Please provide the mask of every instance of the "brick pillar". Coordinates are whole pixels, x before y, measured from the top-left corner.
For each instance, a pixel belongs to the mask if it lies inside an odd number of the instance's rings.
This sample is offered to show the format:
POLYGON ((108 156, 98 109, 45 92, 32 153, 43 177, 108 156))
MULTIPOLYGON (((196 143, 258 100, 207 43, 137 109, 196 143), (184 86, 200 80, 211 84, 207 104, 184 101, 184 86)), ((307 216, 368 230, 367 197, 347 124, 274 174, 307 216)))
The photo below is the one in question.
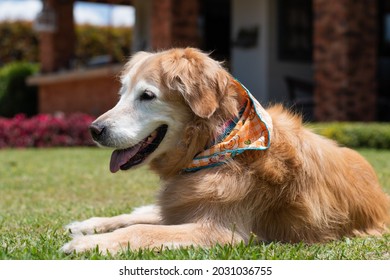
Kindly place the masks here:
POLYGON ((375 119, 376 107, 377 34, 377 12, 376 1, 368 0, 340 0, 336 1, 322 0, 314 0, 314 60, 315 72, 314 77, 316 85, 315 96, 315 117, 320 121, 371 121, 375 119))
POLYGON ((57 28, 55 32, 40 32, 39 36, 40 44, 40 54, 41 70, 43 73, 48 72, 52 72, 60 69, 69 68, 71 59, 74 57, 75 42, 76 38, 75 34, 73 14, 73 8, 74 0, 64 1, 46 0, 48 7, 55 11, 57 28))
POLYGON ((159 50, 174 47, 188 47, 186 46, 199 47, 200 41, 198 27, 199 5, 199 0, 154 0, 152 6, 152 27, 151 38, 152 48, 155 50, 159 50))
POLYGON ((152 20, 151 29, 152 27, 151 34, 151 45, 154 50, 164 49, 168 48, 172 46, 172 0, 154 0, 152 4, 152 17, 151 15, 152 20))

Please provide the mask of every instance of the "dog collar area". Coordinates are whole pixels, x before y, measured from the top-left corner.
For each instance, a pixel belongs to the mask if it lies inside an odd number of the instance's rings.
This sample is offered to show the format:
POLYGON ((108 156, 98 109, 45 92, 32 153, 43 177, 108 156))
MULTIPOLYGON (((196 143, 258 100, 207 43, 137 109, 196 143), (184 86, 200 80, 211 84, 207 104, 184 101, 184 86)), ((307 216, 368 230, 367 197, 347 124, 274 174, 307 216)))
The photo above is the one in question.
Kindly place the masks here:
POLYGON ((186 172, 192 172, 207 168, 218 166, 226 163, 245 151, 254 150, 265 150, 269 148, 271 141, 272 122, 271 118, 267 112, 245 87, 238 80, 233 80, 236 86, 238 95, 244 100, 242 108, 239 115, 234 119, 225 123, 223 131, 216 139, 213 145, 196 155, 188 167, 183 170, 186 172))

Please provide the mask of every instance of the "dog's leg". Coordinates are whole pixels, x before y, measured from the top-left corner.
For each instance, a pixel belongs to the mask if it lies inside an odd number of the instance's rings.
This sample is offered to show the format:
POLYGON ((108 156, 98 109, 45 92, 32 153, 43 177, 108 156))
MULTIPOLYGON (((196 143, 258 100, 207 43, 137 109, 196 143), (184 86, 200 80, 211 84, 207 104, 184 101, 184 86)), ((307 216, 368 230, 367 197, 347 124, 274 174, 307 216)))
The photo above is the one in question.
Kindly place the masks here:
POLYGON ((94 249, 98 246, 99 250, 104 254, 108 252, 114 254, 122 250, 135 250, 143 248, 157 249, 187 247, 192 245, 197 246, 210 246, 216 244, 236 244, 244 239, 235 232, 222 228, 217 229, 206 225, 198 224, 169 225, 144 225, 142 224, 134 225, 108 233, 92 235, 80 235, 74 236, 73 240, 63 246, 62 251, 66 253, 78 252, 82 252, 94 249))
POLYGON ((102 233, 114 231, 114 230, 136 224, 161 224, 160 212, 158 207, 154 205, 150 205, 138 208, 137 208, 130 214, 125 214, 113 217, 94 217, 81 222, 77 221, 70 224, 64 228, 73 234, 85 234, 102 233))

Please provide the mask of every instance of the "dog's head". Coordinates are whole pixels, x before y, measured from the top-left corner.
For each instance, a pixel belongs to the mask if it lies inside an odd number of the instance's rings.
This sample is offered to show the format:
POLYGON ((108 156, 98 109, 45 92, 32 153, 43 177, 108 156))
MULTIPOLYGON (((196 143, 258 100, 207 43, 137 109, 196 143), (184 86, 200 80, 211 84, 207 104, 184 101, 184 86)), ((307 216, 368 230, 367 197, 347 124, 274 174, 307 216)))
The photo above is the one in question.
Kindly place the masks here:
MULTIPOLYGON (((195 49, 188 48, 186 49, 174 49, 157 53, 150 53, 142 52, 138 53, 127 63, 121 77, 122 87, 119 94, 120 98, 116 106, 95 120, 90 127, 92 137, 100 146, 115 148, 111 158, 110 171, 115 172, 132 168, 151 161, 164 155, 168 155, 183 147, 183 139, 188 136, 188 123, 210 121, 218 112, 219 118, 224 114, 219 107, 227 107, 223 97, 226 93, 228 87, 230 76, 220 65, 205 54, 195 49)), ((236 107, 234 103, 230 109, 224 109, 235 113, 236 107)), ((205 145, 205 143, 198 143, 198 145, 205 145)))

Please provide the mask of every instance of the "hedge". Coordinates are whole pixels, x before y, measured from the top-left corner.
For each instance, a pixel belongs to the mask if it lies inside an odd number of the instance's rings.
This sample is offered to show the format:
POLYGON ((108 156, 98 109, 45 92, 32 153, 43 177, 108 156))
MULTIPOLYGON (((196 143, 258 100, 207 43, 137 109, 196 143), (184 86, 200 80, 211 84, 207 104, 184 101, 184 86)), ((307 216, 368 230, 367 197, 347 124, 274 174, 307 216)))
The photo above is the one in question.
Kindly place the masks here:
POLYGON ((94 117, 84 114, 76 113, 68 116, 60 115, 55 116, 46 114, 40 114, 28 119, 24 114, 19 114, 10 119, 4 118, 0 118, 0 148, 42 147, 87 146, 95 145, 94 144, 87 128, 94 119, 94 117))
POLYGON ((38 62, 39 51, 38 48, 38 38, 37 33, 33 30, 31 22, 21 21, 2 21, 0 24, 0 65, 9 63, 15 61, 21 61, 38 62))
POLYGON ((0 116, 7 117, 12 117, 18 113, 23 113, 31 116, 36 114, 38 105, 37 87, 33 86, 28 86, 26 83, 26 78, 38 71, 38 65, 24 62, 14 62, 0 68, 0 116))
MULTIPOLYGON (((130 51, 132 38, 132 27, 126 27, 95 26, 86 24, 84 25, 77 25, 75 28, 76 35, 75 56, 74 64, 81 66, 88 63, 91 58, 103 55, 110 55, 113 61, 122 62, 130 55, 130 51)), ((32 22, 16 21, 4 21, 0 23, 0 66, 15 61, 39 62, 38 36, 37 32, 32 28, 32 22)))
POLYGON ((353 148, 358 148, 362 147, 380 149, 390 149, 390 123, 345 123, 341 122, 339 123, 322 123, 310 124, 309 126, 314 132, 336 141, 341 145, 353 148))
POLYGON ((87 65, 91 58, 103 55, 109 55, 113 62, 123 62, 127 60, 131 52, 132 30, 130 27, 115 27, 115 28, 103 26, 83 25, 78 25, 76 28, 77 44, 76 42, 75 57, 76 59, 75 64, 79 66, 87 65))

